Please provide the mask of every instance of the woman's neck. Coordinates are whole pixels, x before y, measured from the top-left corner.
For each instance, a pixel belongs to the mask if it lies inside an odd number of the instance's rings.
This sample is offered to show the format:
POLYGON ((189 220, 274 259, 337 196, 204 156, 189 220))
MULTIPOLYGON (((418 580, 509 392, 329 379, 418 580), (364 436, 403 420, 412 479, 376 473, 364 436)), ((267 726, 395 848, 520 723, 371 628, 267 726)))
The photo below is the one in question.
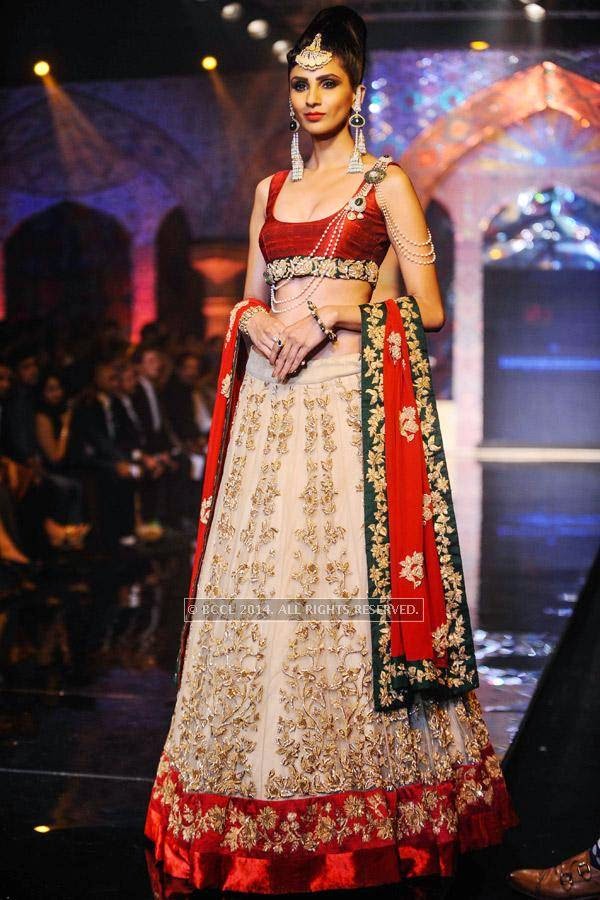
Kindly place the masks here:
POLYGON ((312 151, 304 168, 313 171, 338 171, 347 167, 349 158, 355 146, 347 130, 343 136, 321 141, 312 141, 312 151))

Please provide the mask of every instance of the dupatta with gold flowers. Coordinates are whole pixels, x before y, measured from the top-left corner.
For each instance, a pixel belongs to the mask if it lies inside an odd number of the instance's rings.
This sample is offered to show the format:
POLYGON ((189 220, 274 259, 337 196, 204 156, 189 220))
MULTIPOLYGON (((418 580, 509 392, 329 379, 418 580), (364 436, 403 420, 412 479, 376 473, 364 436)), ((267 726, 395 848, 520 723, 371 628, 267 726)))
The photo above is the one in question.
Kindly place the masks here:
MULTIPOLYGON (((373 704, 376 711, 390 712, 410 703, 416 692, 442 699, 465 693, 479 686, 456 524, 425 339, 419 308, 412 295, 384 301, 361 304, 361 412, 363 441, 364 515, 373 669, 373 704)), ((248 351, 239 328, 239 318, 250 306, 261 305, 268 311, 268 305, 256 298, 247 298, 233 307, 223 348, 208 446, 196 545, 188 597, 195 598, 215 498, 218 491, 233 416, 243 376, 248 351)), ((184 622, 175 677, 180 684, 189 629, 189 621, 184 622)))

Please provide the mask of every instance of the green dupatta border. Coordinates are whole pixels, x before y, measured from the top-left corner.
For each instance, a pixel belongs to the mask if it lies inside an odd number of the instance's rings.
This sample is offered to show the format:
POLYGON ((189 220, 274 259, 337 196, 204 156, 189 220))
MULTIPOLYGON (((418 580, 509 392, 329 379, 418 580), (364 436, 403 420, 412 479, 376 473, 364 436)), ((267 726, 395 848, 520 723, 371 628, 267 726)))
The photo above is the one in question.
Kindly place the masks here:
POLYGON ((471 626, 464 585, 463 569, 451 491, 433 387, 425 334, 418 305, 413 296, 403 296, 394 300, 361 304, 362 327, 361 404, 363 444, 364 512, 369 599, 378 603, 371 603, 371 626, 374 709, 387 712, 407 706, 417 691, 440 699, 467 693, 479 685, 471 626), (385 422, 383 398, 383 363, 387 310, 386 303, 395 302, 400 309, 409 354, 411 375, 420 421, 427 471, 432 494, 434 527, 446 603, 448 626, 441 645, 448 653, 448 668, 438 668, 430 660, 412 661, 409 666, 402 657, 390 657, 390 628, 386 604, 381 601, 391 596, 390 553, 385 457, 385 422))

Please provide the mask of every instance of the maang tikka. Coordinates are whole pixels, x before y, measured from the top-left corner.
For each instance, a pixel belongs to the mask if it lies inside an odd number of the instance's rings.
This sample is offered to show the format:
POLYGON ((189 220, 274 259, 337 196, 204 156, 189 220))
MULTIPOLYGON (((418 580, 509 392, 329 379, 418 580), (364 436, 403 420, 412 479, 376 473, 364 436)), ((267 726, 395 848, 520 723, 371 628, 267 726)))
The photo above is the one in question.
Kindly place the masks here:
MULTIPOLYGON (((356 173, 365 172, 362 157, 367 151, 363 131, 366 121, 360 111, 362 106, 356 96, 352 106, 353 111, 349 119, 349 123, 355 130, 355 144, 349 163, 347 173, 356 173)), ((317 33, 311 43, 300 51, 295 58, 295 63, 309 70, 319 69, 330 62, 333 57, 333 52, 321 48, 322 33, 317 33)), ((299 148, 299 133, 300 125, 294 114, 290 97, 289 101, 290 117, 290 130, 292 134, 291 146, 292 180, 297 181, 303 178, 304 164, 299 148)))

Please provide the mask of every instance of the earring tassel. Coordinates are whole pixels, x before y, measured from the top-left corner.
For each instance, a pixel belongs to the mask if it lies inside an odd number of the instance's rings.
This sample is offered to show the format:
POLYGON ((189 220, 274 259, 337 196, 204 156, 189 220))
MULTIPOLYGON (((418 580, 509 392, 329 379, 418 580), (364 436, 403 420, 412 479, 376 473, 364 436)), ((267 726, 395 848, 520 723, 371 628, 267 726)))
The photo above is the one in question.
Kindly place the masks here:
POLYGON ((291 157, 292 163, 292 181, 297 181, 302 180, 303 176, 304 166, 303 159, 300 153, 299 146, 299 136, 297 130, 292 137, 291 157))
POLYGON ((367 150, 365 140, 363 127, 359 130, 358 145, 358 149, 360 154, 362 155, 366 154, 367 150))
POLYGON ((347 171, 349 173, 359 173, 364 172, 364 168, 358 144, 358 133, 355 138, 355 144, 353 152, 350 158, 349 165, 347 171))

